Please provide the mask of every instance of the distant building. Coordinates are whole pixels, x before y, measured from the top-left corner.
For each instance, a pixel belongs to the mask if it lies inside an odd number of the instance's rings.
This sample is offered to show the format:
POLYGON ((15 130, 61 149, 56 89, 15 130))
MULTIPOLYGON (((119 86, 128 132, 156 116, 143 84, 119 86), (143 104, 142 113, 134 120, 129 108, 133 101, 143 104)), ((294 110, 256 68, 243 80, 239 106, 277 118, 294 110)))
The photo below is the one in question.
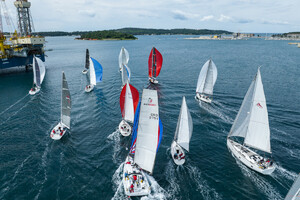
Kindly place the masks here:
POLYGON ((300 39, 300 33, 288 33, 287 36, 288 38, 295 39, 300 39))
POLYGON ((233 33, 233 37, 236 38, 243 37, 241 38, 245 37, 250 38, 250 37, 254 37, 256 35, 252 33, 233 33))

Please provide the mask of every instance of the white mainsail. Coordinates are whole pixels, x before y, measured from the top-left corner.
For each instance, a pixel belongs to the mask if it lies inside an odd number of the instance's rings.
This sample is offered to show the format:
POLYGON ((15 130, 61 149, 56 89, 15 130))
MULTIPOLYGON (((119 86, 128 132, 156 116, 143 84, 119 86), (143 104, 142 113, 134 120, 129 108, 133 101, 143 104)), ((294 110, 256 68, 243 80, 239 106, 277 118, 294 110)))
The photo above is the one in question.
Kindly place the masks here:
POLYGON ((129 54, 127 50, 123 47, 122 46, 119 56, 119 67, 121 70, 123 65, 127 65, 129 60, 129 54))
POLYGON ((143 169, 151 173, 153 172, 157 149, 158 143, 159 115, 158 102, 157 91, 155 90, 144 89, 143 91, 140 110, 139 119, 138 129, 134 161, 137 164, 143 169))
POLYGON ((244 144, 250 147, 270 153, 271 153, 270 138, 270 132, 269 125, 268 114, 264 92, 261 78, 260 69, 258 71, 248 90, 241 107, 232 127, 228 137, 232 136, 245 137, 244 144))
POLYGON ((127 81, 126 88, 125 98, 124 107, 124 112, 125 112, 124 116, 124 120, 129 121, 127 122, 132 122, 133 124, 134 118, 134 106, 133 102, 132 93, 128 82, 127 81))
POLYGON ((90 70, 89 68, 90 75, 89 79, 90 77, 90 84, 92 85, 96 85, 96 76, 95 72, 94 63, 91 58, 90 56, 89 61, 90 66, 89 64, 89 66, 90 70))
POLYGON ((34 83, 39 87, 40 87, 44 79, 46 71, 45 65, 43 61, 37 57, 34 56, 33 59, 33 69, 34 79, 34 83))
POLYGON ((192 120, 191 115, 187 106, 186 101, 184 96, 183 98, 180 113, 178 120, 177 127, 175 133, 175 139, 179 145, 188 151, 189 151, 189 145, 190 139, 192 135, 193 129, 193 124, 192 120))
POLYGON ((71 98, 67 82, 64 72, 62 72, 62 87, 61 104, 61 123, 65 125, 68 128, 70 128, 70 123, 71 105, 71 98))
POLYGON ((293 184, 285 198, 285 200, 300 200, 300 175, 299 173, 298 177, 293 184))
POLYGON ((204 64, 200 72, 198 79, 196 91, 198 93, 204 93, 210 95, 214 94, 213 93, 213 88, 217 78, 217 70, 216 66, 212 60, 210 59, 204 64))

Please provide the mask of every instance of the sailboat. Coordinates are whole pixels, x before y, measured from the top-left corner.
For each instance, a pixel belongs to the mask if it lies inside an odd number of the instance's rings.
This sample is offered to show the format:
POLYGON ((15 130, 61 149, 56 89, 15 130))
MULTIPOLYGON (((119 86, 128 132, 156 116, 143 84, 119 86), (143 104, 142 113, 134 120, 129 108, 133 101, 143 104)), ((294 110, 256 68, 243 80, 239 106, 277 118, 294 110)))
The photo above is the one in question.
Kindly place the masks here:
POLYGON ((144 196, 150 194, 151 190, 151 184, 146 175, 147 173, 152 174, 155 162, 156 154, 159 148, 161 141, 163 132, 163 128, 159 116, 158 100, 157 91, 155 90, 143 89, 142 99, 137 108, 135 115, 131 146, 129 154, 126 159, 124 166, 122 179, 125 192, 126 196, 144 196))
POLYGON ((184 149, 189 152, 189 143, 192 135, 193 129, 193 125, 192 118, 186 103, 185 97, 183 97, 181 108, 177 124, 177 127, 175 133, 174 139, 171 146, 171 153, 173 161, 178 165, 181 165, 185 163, 185 153, 183 149, 184 149))
POLYGON ((90 65, 89 66, 90 75, 89 80, 90 78, 90 84, 85 87, 85 92, 91 92, 96 84, 98 83, 96 82, 102 82, 103 70, 102 66, 101 65, 98 61, 91 57, 90 56, 89 61, 90 65))
POLYGON ((245 165, 251 169, 263 174, 268 175, 272 173, 275 169, 275 165, 271 159, 264 156, 260 155, 251 149, 259 150, 271 154, 270 136, 270 132, 267 107, 262 81, 260 71, 259 67, 257 73, 250 86, 245 96, 242 104, 234 122, 229 133, 227 137, 227 146, 229 150, 235 158, 239 160, 245 165), (240 143, 234 140, 233 137, 244 138, 243 144, 240 143))
POLYGON ((293 184, 285 198, 285 200, 300 200, 300 173, 297 178, 293 184))
POLYGON ((139 100, 139 95, 138 90, 127 82, 127 83, 123 88, 120 95, 120 107, 122 115, 122 120, 119 125, 119 129, 120 133, 124 136, 129 136, 131 133, 132 132, 132 128, 130 124, 128 123, 133 123, 134 121, 134 117, 135 113, 139 100))
POLYGON ((33 95, 39 92, 46 73, 46 70, 45 65, 43 61, 37 57, 34 56, 33 59, 33 86, 29 92, 30 95, 33 95))
POLYGON ((123 47, 122 46, 119 56, 119 71, 122 72, 123 68, 124 65, 128 66, 127 65, 129 61, 129 54, 127 50, 123 47))
POLYGON ((70 123, 71 105, 71 98, 70 93, 67 82, 64 72, 62 72, 62 80, 61 107, 61 120, 52 130, 50 134, 50 137, 55 140, 57 140, 61 139, 66 132, 67 129, 70 129, 70 123))
POLYGON ((203 66, 200 72, 198 79, 195 98, 200 101, 200 100, 205 102, 207 103, 211 103, 212 101, 210 97, 209 96, 213 95, 213 90, 217 77, 217 70, 216 66, 212 60, 210 58, 203 66))
POLYGON ((89 68, 90 62, 89 58, 90 58, 89 54, 89 50, 87 48, 86 51, 86 55, 85 68, 82 72, 83 74, 87 74, 89 68))
POLYGON ((148 71, 149 81, 152 83, 156 84, 159 82, 156 79, 157 77, 160 73, 162 67, 163 59, 163 58, 160 52, 154 47, 153 47, 150 53, 148 61, 148 71))

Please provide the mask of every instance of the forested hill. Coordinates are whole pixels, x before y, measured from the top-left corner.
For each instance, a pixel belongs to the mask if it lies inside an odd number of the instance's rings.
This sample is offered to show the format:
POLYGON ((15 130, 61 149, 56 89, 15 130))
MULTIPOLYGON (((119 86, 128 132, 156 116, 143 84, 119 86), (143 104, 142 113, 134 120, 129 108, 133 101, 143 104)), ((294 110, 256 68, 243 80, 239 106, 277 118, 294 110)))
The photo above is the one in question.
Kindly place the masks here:
MULTIPOLYGON (((110 30, 108 31, 113 31, 123 33, 134 35, 185 35, 205 35, 228 34, 232 34, 232 32, 227 31, 223 30, 219 30, 199 29, 155 29, 135 28, 121 28, 123 29, 118 29, 110 30)), ((35 34, 43 36, 67 36, 76 35, 76 36, 85 34, 89 33, 98 32, 100 31, 76 31, 72 32, 54 31, 48 32, 37 32, 33 34, 35 34)))

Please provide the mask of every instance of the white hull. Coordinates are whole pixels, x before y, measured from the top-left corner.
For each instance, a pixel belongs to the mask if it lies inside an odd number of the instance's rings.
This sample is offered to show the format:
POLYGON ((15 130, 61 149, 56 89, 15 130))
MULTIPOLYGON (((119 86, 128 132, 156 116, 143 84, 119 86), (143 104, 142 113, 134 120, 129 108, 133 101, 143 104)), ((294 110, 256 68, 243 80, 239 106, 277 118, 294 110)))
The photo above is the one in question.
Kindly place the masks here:
POLYGON ((119 132, 124 136, 128 136, 130 135, 132 131, 132 127, 124 120, 122 120, 119 125, 119 132))
POLYGON ((212 101, 208 96, 201 94, 197 93, 195 97, 196 100, 201 101, 208 103, 211 103, 212 101))
POLYGON ((175 164, 179 165, 183 165, 185 162, 185 155, 184 150, 175 142, 177 141, 173 141, 171 147, 171 154, 172 158, 175 163, 175 164))
POLYGON ((40 88, 39 87, 35 87, 35 90, 33 90, 33 87, 29 92, 30 95, 34 95, 40 91, 40 88))
POLYGON ((85 88, 85 92, 89 93, 90 92, 94 89, 94 85, 87 85, 85 88))
POLYGON ((142 169, 138 168, 137 164, 133 164, 133 158, 129 156, 128 155, 125 161, 122 180, 124 188, 125 194, 128 196, 145 196, 150 194, 151 190, 151 188, 147 179, 147 178, 142 169))
POLYGON ((66 132, 67 129, 66 126, 64 126, 60 121, 52 130, 50 134, 50 137, 54 140, 59 140, 63 137, 66 132), (59 131, 59 127, 61 128, 59 131))
POLYGON ((275 164, 269 164, 273 161, 266 162, 266 158, 264 158, 248 148, 230 139, 227 139, 227 146, 229 150, 235 158, 239 160, 245 165, 249 168, 254 170, 260 173, 265 175, 269 175, 274 171, 276 167, 275 164), (264 161, 263 162, 259 161, 261 160, 264 159, 264 161))
POLYGON ((157 84, 159 82, 157 80, 153 78, 149 78, 150 83, 157 84))
POLYGON ((82 74, 87 74, 88 70, 86 69, 85 68, 82 72, 82 74))

